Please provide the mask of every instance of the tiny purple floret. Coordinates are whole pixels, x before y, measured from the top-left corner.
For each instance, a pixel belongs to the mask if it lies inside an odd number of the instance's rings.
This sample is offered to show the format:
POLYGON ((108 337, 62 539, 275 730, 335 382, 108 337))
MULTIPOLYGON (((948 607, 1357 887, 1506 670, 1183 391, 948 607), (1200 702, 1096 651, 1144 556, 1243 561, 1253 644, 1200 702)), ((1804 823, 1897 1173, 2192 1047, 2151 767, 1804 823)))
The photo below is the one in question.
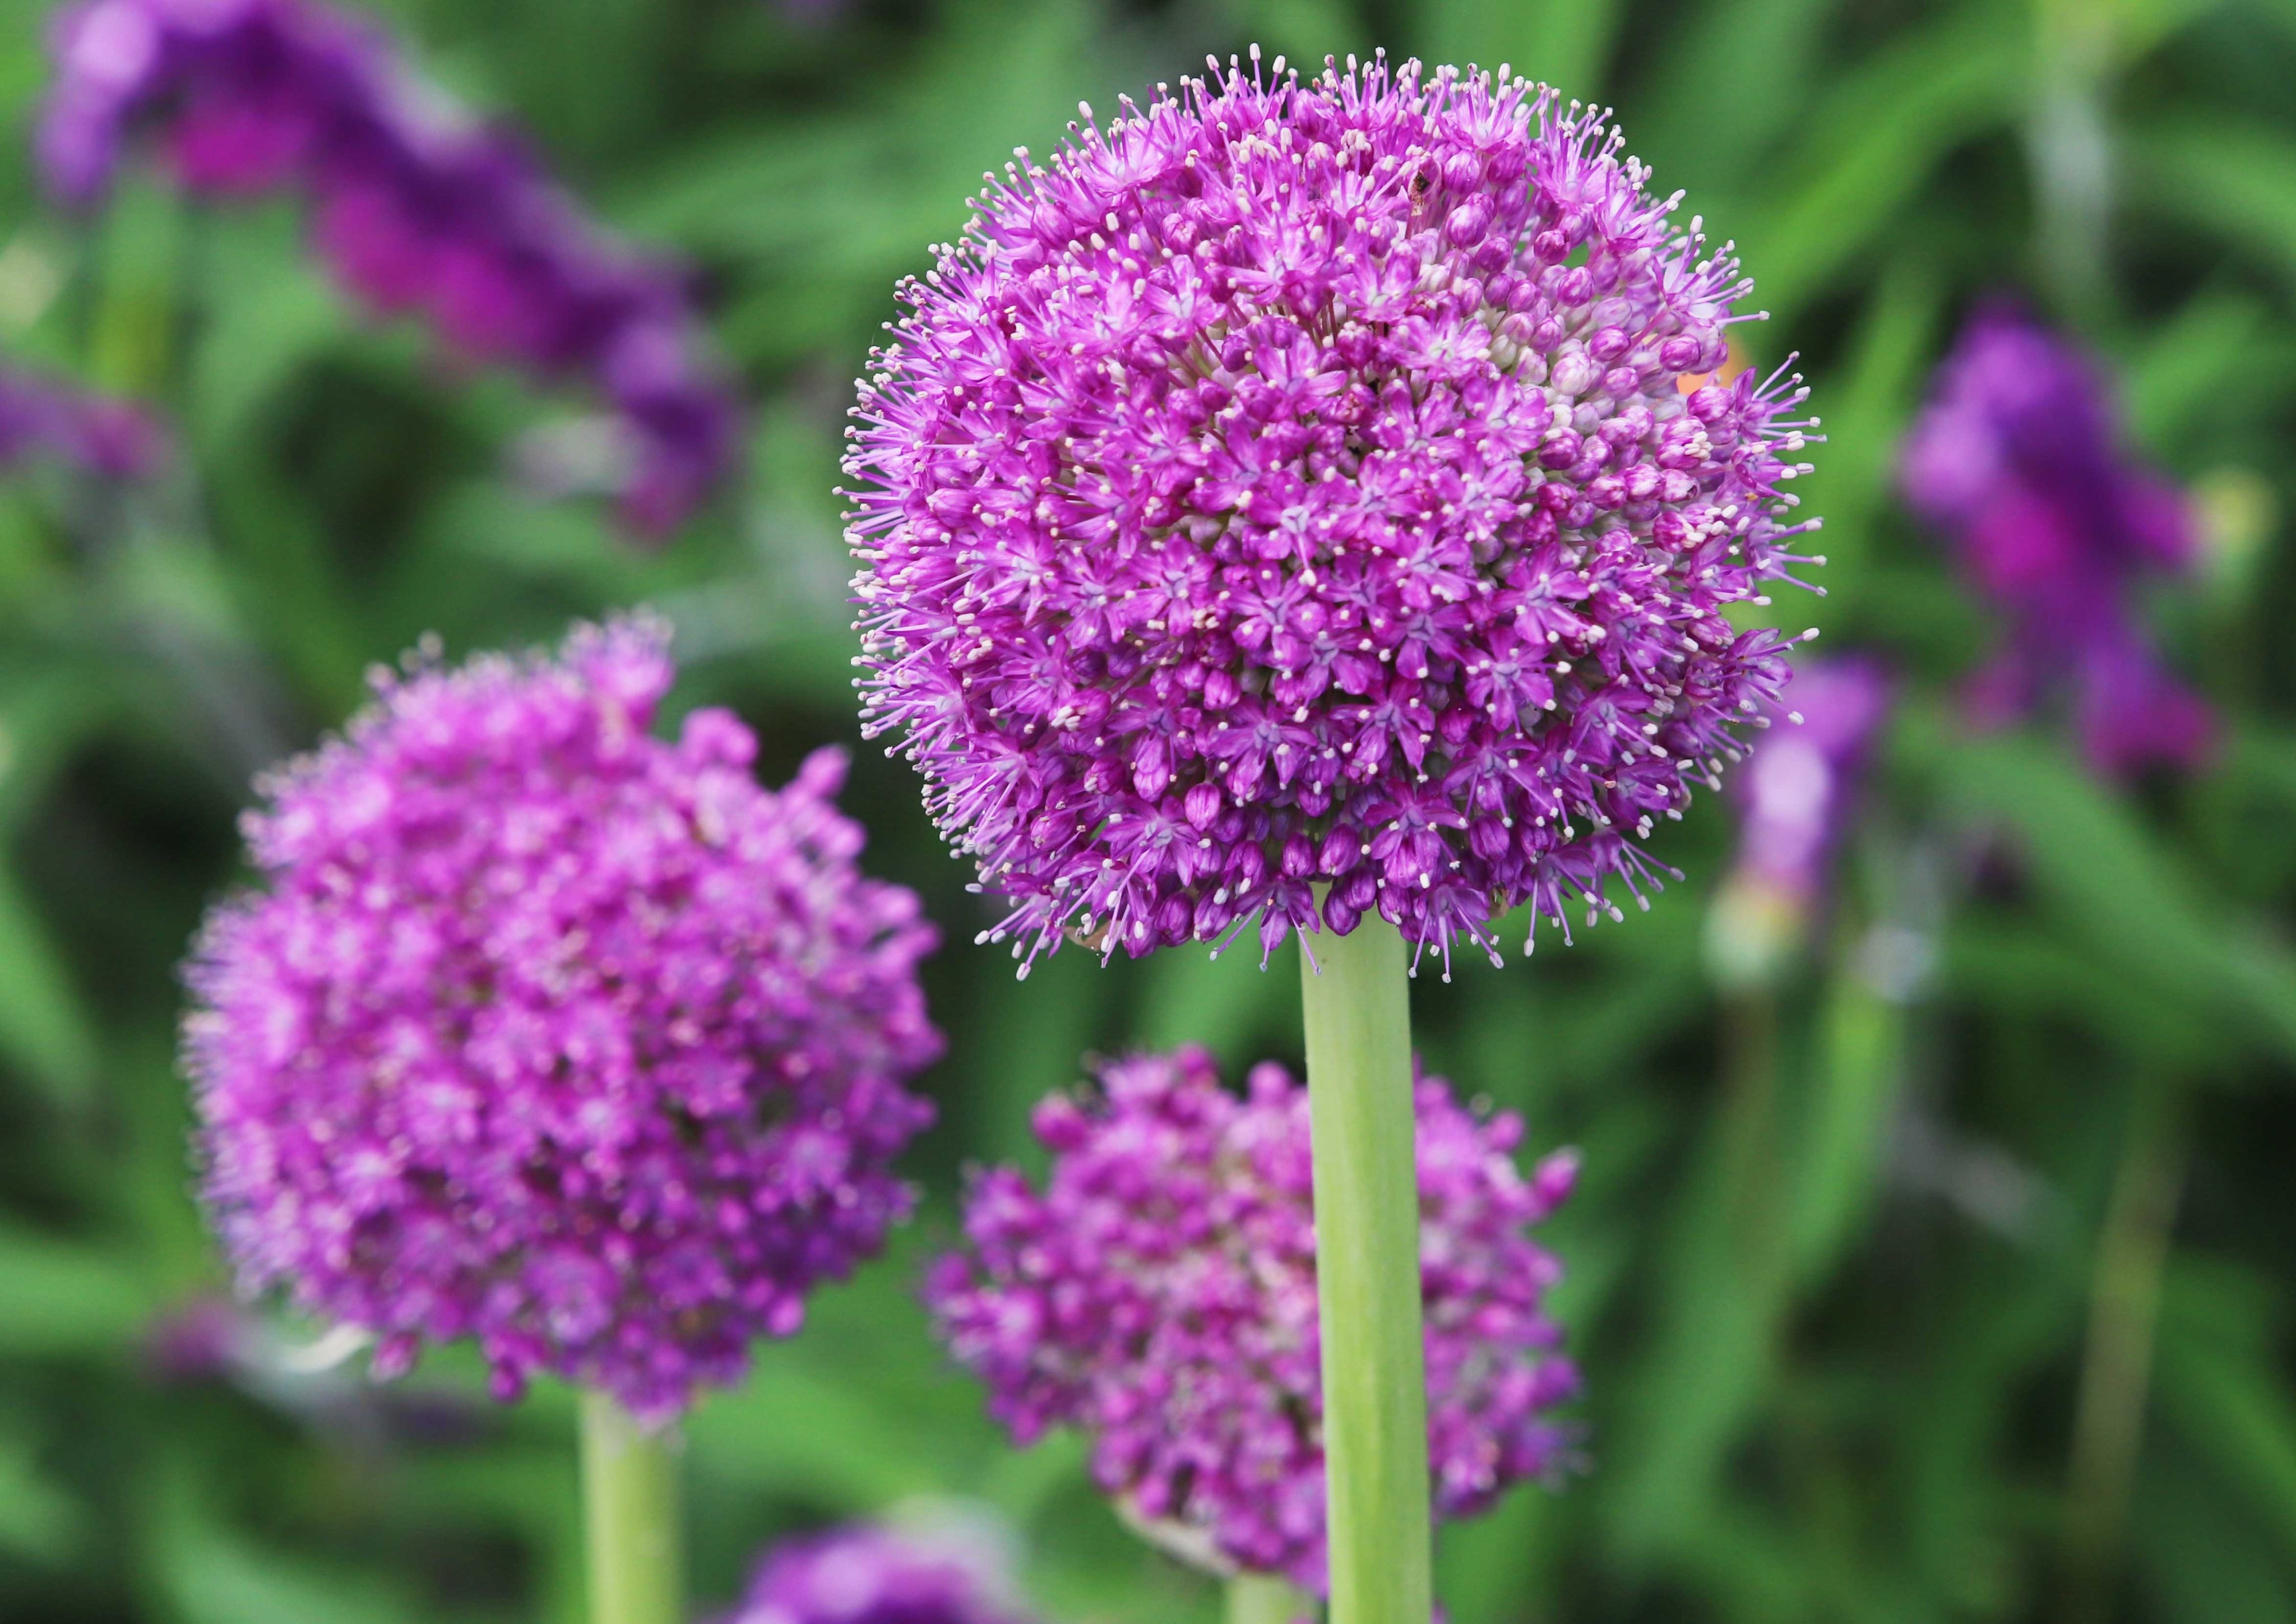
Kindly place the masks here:
MULTIPOLYGON (((1246 1098, 1226 1092, 1204 1050, 1105 1064, 1093 1095, 1047 1099, 1034 1123, 1054 1161, 1042 1192, 1009 1168, 980 1175, 965 1203, 966 1249, 938 1262, 927 1296, 952 1354, 987 1382, 991 1411, 1023 1444, 1062 1424, 1091 1436, 1095 1477, 1129 1521, 1164 1546, 1213 1571, 1274 1572, 1319 1594, 1326 1582, 1322 1399, 1308 1092, 1275 1064, 1253 1069, 1246 1098)), ((1546 1413, 1577 1392, 1578 1377, 1543 1302, 1562 1268, 1526 1232, 1565 1199, 1576 1176, 1576 1152, 1549 1155, 1527 1179, 1512 1159, 1524 1128, 1513 1113, 1480 1116, 1459 1106, 1443 1079, 1422 1077, 1415 1086, 1429 1431, 1435 1513, 1455 1519, 1484 1510, 1511 1484, 1563 1468, 1570 1436, 1546 1413)))
POLYGON ((868 730, 899 733, 942 830, 1013 911, 992 931, 1027 963, 1070 933, 1105 954, 1258 933, 1264 954, 1292 930, 1349 931, 1373 911, 1445 956, 1461 936, 1496 956, 1493 918, 1522 904, 1567 927, 1565 906, 1618 915, 1603 887, 1616 877, 1638 898, 1668 871, 1639 845, 1728 761, 1786 679, 1788 639, 1725 619, 1801 562, 1784 482, 1806 470, 1799 380, 1681 382, 1719 367, 1744 282, 1733 258, 1678 228, 1600 113, 1521 82, 1378 61, 1302 78, 1252 58, 1096 126, 1086 114, 1047 167, 1020 154, 985 186, 962 239, 941 249, 863 383, 848 465, 868 730))
POLYGON ((701 1384, 737 1379, 752 1338, 796 1330, 809 1291, 873 1253, 914 1199, 890 1164, 932 1112, 902 1081, 939 1053, 914 972, 935 939, 914 893, 857 871, 862 830, 833 808, 843 758, 818 751, 779 792, 753 781, 754 737, 729 711, 693 711, 673 744, 647 732, 674 674, 661 627, 626 621, 574 633, 557 659, 494 657, 376 680, 376 699, 340 737, 268 778, 244 824, 258 887, 214 911, 195 950, 184 1051, 195 1087, 205 1197, 245 1289, 283 1286, 304 1311, 375 1335, 379 1374, 403 1370, 423 1343, 475 1338, 505 1398, 545 1370, 606 1390, 650 1420, 676 1414, 701 1384))

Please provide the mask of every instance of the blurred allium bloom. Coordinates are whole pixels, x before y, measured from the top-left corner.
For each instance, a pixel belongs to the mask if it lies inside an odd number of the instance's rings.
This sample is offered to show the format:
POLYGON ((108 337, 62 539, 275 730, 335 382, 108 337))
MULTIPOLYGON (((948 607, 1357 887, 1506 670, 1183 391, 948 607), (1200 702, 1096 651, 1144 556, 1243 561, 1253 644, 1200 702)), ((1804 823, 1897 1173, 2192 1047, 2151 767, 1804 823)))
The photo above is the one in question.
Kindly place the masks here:
POLYGON ((167 435, 157 421, 135 404, 84 392, 50 378, 0 366, 0 472, 35 459, 52 459, 98 478, 114 480, 141 480, 154 472, 166 454, 167 435))
POLYGON ((1723 618, 1799 562, 1781 489, 1805 443, 1799 386, 1747 376, 1682 393, 1677 380, 1718 367, 1743 282, 1732 258, 1681 232, 1598 115, 1535 87, 1387 63, 1264 78, 1254 63, 1081 130, 1046 168, 1026 160, 989 178, 964 237, 943 248, 863 385, 849 469, 870 731, 902 730, 942 829, 1015 909, 994 933, 1031 960, 1070 929, 1105 952, 1232 938, 1257 922, 1263 949, 1318 922, 1311 885, 1330 884, 1320 923, 1343 934, 1373 910, 1445 954, 1460 933, 1491 950, 1492 916, 1527 900, 1554 920, 1619 876, 1638 898, 1662 868, 1636 845, 1736 750, 1729 725, 1755 718, 1786 677, 1785 641, 1723 618))
POLYGON ((626 438, 625 518, 648 534, 674 529, 730 470, 738 436, 736 401, 710 367, 677 275, 609 242, 508 136, 473 127, 463 113, 406 75, 387 40, 359 21, 310 0, 88 0, 62 12, 53 32, 57 73, 38 133, 39 156, 51 190, 75 205, 94 201, 109 185, 130 142, 146 128, 156 135, 182 184, 200 193, 229 195, 292 187, 310 198, 317 244, 341 279, 378 312, 421 312, 455 349, 479 359, 512 363, 551 381, 585 381, 612 403, 626 438))
POLYGON ((862 832, 831 804, 844 767, 836 751, 817 752, 783 791, 762 791, 750 777, 753 736, 730 712, 696 710, 671 744, 645 731, 674 672, 658 627, 628 622, 576 633, 557 660, 491 658, 390 680, 343 735, 261 785, 266 804, 244 820, 259 888, 217 908, 197 947, 184 1046, 197 1095, 206 1196, 246 1289, 283 1284, 304 1310, 376 1334, 379 1372, 404 1369, 424 1341, 476 1338, 505 1398, 542 1370, 609 1390, 643 1417, 673 1414, 698 1384, 738 1377, 750 1338, 794 1331, 810 1288, 874 1252, 913 1198, 889 1164, 932 1112, 901 1080, 939 1053, 914 972, 934 939, 913 893, 857 872, 862 832))
POLYGON ((930 1540, 885 1528, 857 1525, 781 1544, 758 1566, 740 1606, 719 1624, 1022 1624, 1025 1615, 1006 1599, 997 1578, 971 1554, 947 1541, 930 1540))
POLYGON ((1829 859, 1848 823, 1866 760, 1890 705, 1891 684, 1880 664, 1868 658, 1852 656, 1809 663, 1799 669, 1780 700, 1795 723, 1765 735, 1733 783, 1743 810, 1738 851, 1738 870, 1779 890, 1807 898, 1824 890, 1829 859))
POLYGON ((1831 860, 1855 810, 1860 779, 1891 701, 1891 683, 1881 665, 1867 657, 1851 656, 1800 665, 1780 700, 1792 724, 1765 734, 1731 783, 1742 815, 1736 858, 1708 921, 1708 954, 1718 976, 1733 985, 1758 984, 1774 976, 1807 934, 1817 903, 1826 890, 1831 860))
POLYGON ((1993 724, 2029 714, 2061 690, 2069 692, 2085 753, 2100 771, 2124 775, 2152 763, 2193 767, 2209 751, 2214 728, 2205 703, 2164 668, 2139 622, 2135 590, 2147 573, 2187 570, 2197 562, 2198 531, 2181 492, 2136 460, 2125 445, 2105 380, 2091 359, 2012 304, 1996 303, 1978 311, 1938 372, 1931 398, 1904 447, 1899 477, 1910 504, 1950 537, 1968 577, 2008 618, 2008 641, 1978 680, 1972 698, 1980 719, 1993 724))
MULTIPOLYGON (((1208 1054, 1188 1049, 1105 1065, 1094 1098, 1053 1097, 1038 1108, 1035 1128, 1054 1160, 1042 1193, 1010 1169, 982 1174, 967 1199, 965 1251, 940 1260, 929 1278, 928 1297, 952 1353, 988 1382, 992 1411, 1024 1444, 1054 1425, 1077 1425, 1093 1437, 1095 1476, 1130 1519, 1166 1546, 1212 1567, 1280 1573, 1319 1593, 1326 1572, 1318 1324, 1307 1091, 1272 1063, 1253 1070, 1246 1099, 1222 1089, 1208 1054)), ((1484 1509, 1511 1483, 1560 1468, 1568 1438, 1544 1413, 1575 1393, 1578 1381, 1542 1303, 1561 1267, 1525 1233, 1565 1198, 1576 1174, 1575 1152, 1550 1155, 1527 1180, 1511 1159, 1523 1127, 1511 1113, 1480 1118, 1459 1107, 1442 1079, 1423 1077, 1415 1088, 1429 1421, 1436 1514, 1453 1519, 1484 1509)))

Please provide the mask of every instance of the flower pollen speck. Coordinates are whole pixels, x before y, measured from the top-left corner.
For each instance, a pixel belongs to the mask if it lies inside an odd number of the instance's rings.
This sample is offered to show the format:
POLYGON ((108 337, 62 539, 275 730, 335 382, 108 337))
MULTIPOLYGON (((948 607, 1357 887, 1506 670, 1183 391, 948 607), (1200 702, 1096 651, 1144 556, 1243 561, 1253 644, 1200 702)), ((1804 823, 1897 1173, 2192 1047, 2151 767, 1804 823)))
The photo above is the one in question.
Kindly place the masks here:
MULTIPOLYGON (((1320 1595, 1325 1583, 1323 1412, 1308 1092, 1275 1064, 1255 1067, 1244 1098, 1223 1089, 1210 1055, 1193 1048, 1103 1065, 1094 1094, 1046 1100, 1034 1124, 1054 1162, 1042 1191, 1010 1168, 979 1175, 965 1202, 965 1248, 941 1259, 928 1278, 927 1297, 951 1354, 987 1382, 991 1411, 1025 1445, 1056 1425, 1089 1434, 1095 1478, 1134 1526, 1168 1549, 1215 1572, 1273 1572, 1320 1595)), ((1515 1482, 1562 1471, 1570 1435, 1546 1413, 1576 1393, 1578 1379, 1543 1303, 1562 1267, 1527 1232, 1566 1198, 1577 1174, 1576 1152, 1551 1154, 1525 1177, 1512 1158, 1524 1131, 1519 1117, 1464 1110, 1442 1079, 1421 1077, 1415 1087, 1429 1432, 1435 1514, 1449 1520, 1475 1514, 1515 1482)))
POLYGON ((1602 114, 1517 80, 1375 61, 1303 78, 1255 54, 1097 127, 1088 113, 1046 166, 1019 152, 921 282, 864 381, 847 465, 867 726, 917 763, 942 832, 1012 910, 991 931, 1027 964, 1070 934, 1105 954, 1258 933, 1264 956, 1292 930, 1349 931, 1373 911, 1445 958, 1461 936, 1496 956, 1493 917, 1524 903, 1569 930, 1565 907, 1619 915, 1603 887, 1616 877, 1641 901, 1668 870, 1639 844, 1739 752, 1734 725, 1759 726, 1787 676, 1788 637, 1725 619, 1804 562, 1784 482, 1808 470, 1799 379, 1714 378, 1748 283, 1729 252, 1677 227, 1602 114))
POLYGON ((504 1398, 544 1371, 609 1391, 644 1419, 667 1419, 702 1384, 738 1378, 751 1338, 796 1330, 809 1291, 873 1253, 914 1199, 890 1162, 932 1113, 902 1082, 940 1051, 914 972, 935 939, 914 893, 857 871, 863 832, 833 807, 843 758, 820 751, 778 792, 754 783, 752 734, 729 711, 695 710, 671 743, 646 730, 674 676, 662 627, 630 619, 574 633, 556 659, 493 657, 377 677, 375 701, 336 739, 271 776, 244 823, 258 885, 211 915, 188 972, 195 1000, 184 1042, 195 1093, 205 1197, 245 1290, 283 1285, 301 1310, 375 1336, 378 1374, 405 1369, 423 1343, 474 1338, 504 1398))

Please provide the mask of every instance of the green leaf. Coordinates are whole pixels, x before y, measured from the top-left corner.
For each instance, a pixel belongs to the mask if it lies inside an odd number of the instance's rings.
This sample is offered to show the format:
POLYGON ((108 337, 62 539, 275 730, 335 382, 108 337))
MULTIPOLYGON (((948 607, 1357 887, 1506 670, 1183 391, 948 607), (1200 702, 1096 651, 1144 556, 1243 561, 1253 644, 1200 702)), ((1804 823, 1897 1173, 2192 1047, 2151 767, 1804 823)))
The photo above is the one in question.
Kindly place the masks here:
POLYGON ((1763 189, 1774 201, 1741 230, 1745 263, 1758 278, 1758 296, 1777 318, 1792 315, 1899 224, 1903 207, 1954 148, 2006 120, 2019 105, 2026 45, 2011 12, 1986 8, 1938 22, 1882 46, 1856 70, 1840 78, 1805 124, 1785 171, 1763 189))
POLYGON ((36 1080, 58 1103, 75 1104, 86 1100, 95 1074, 97 1050, 93 1027, 58 949, 5 865, 0 863, 0 1055, 36 1080))
POLYGON ((130 1347, 142 1333, 154 1303, 138 1275, 112 1255, 88 1245, 52 1239, 19 1227, 0 1227, 0 1357, 107 1356, 130 1347))
POLYGON ((2296 1057, 2296 955, 2199 886, 2120 801, 2077 768, 2056 744, 2027 736, 1961 740, 1948 749, 1941 767, 1943 792, 1965 816, 2002 824, 2021 834, 2019 849, 2038 892, 2061 925, 2077 933, 2089 948, 2149 991, 2177 997, 2199 1014, 2232 1018, 2254 1038, 2296 1057))

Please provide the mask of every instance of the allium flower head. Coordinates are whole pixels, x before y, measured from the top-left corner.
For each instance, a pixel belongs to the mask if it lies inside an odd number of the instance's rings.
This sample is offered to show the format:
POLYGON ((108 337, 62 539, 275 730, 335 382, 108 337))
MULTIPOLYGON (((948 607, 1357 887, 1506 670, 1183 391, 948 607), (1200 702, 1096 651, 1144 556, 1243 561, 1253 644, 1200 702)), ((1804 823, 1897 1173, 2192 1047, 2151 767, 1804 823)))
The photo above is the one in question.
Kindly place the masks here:
POLYGON ((476 1338, 505 1398, 542 1370, 605 1389, 644 1416, 673 1413, 698 1383, 734 1378, 751 1337, 795 1330, 809 1289, 873 1252, 912 1200, 889 1163, 931 1114, 901 1081, 939 1052, 914 970, 934 939, 914 894, 857 872, 862 831, 833 808, 842 758, 821 751, 778 793, 754 783, 752 735, 730 712, 696 710, 672 744, 646 732, 674 672, 659 627, 627 622, 574 634, 557 660, 490 658, 379 682, 376 701, 337 740, 269 779, 245 826, 259 888, 217 908, 197 947, 184 1048, 196 1090, 207 1198, 244 1287, 286 1286, 305 1310, 376 1334, 380 1371, 403 1369, 423 1341, 476 1338))
MULTIPOLYGON (((928 1298, 953 1354, 988 1382, 992 1412, 1024 1443, 1058 1424, 1090 1433, 1095 1478, 1129 1518, 1160 1542, 1215 1569, 1278 1572, 1316 1592, 1326 1581, 1319 1345, 1308 1093, 1275 1064, 1255 1068, 1244 1099, 1223 1090, 1207 1053, 1188 1049, 1105 1065, 1095 1096, 1048 1099, 1035 1120, 1054 1166, 1041 1193, 1011 1169, 985 1172, 968 1194, 965 1251, 941 1259, 929 1279, 928 1298)), ((1511 1483, 1558 1468, 1568 1439, 1545 1413, 1576 1391, 1577 1377, 1542 1303, 1561 1267, 1525 1233, 1565 1197, 1576 1173, 1575 1153, 1552 1155, 1526 1180, 1511 1159, 1523 1127, 1511 1113, 1480 1118, 1460 1107, 1441 1079, 1421 1078, 1415 1094, 1431 1462, 1437 1515, 1456 1519, 1485 1508, 1511 1483)))
POLYGON ((2206 705, 2162 668, 2138 621, 2134 591, 2147 573, 2188 570, 2197 560, 2198 531, 2184 496, 2126 448, 2106 380, 2091 359, 2012 303, 1996 302, 1978 310, 1938 371, 1931 400, 1905 444, 1898 474, 1909 504, 1950 537, 1968 577, 2009 619, 2008 642, 1976 684, 1979 718, 1993 723, 2029 714, 2060 689, 2070 690, 2085 751, 2101 771, 2127 775, 2152 761, 2191 767, 2208 751, 2213 728, 2206 705))
POLYGON ((85 0, 60 13, 53 35, 56 72, 37 137, 48 187, 70 204, 91 203, 107 189, 132 138, 152 133, 183 185, 204 195, 239 195, 291 187, 310 198, 316 242, 345 283, 380 312, 420 311, 462 353, 521 366, 547 380, 584 381, 612 403, 619 428, 622 510, 642 531, 662 532, 682 521, 730 471, 739 433, 735 400, 712 370, 676 274, 640 261, 603 235, 510 138, 477 127, 433 87, 414 81, 373 27, 314 0, 85 0))
POLYGON ((1618 875, 1638 897, 1659 866, 1635 845, 1734 751, 1730 724, 1752 718, 1787 676, 1780 637, 1734 630, 1722 614, 1798 562, 1781 488, 1805 442, 1799 384, 1743 377, 1682 392, 1677 381, 1718 367, 1743 282, 1732 258, 1677 228, 1601 115, 1523 84, 1404 64, 1266 76, 1255 62, 1079 127, 1047 167, 1020 158, 986 187, 963 239, 943 248, 863 385, 849 471, 869 727, 902 730, 941 827, 1015 909, 1000 930, 1029 958, 1071 929, 1109 952, 1324 926, 1344 934, 1372 910, 1440 950, 1523 901, 1554 919, 1618 875))
POLYGON ((742 1603, 720 1624, 1023 1624, 1025 1615, 1005 1599, 996 1574, 984 1571, 976 1551, 880 1527, 856 1525, 781 1544, 759 1564, 742 1603))

